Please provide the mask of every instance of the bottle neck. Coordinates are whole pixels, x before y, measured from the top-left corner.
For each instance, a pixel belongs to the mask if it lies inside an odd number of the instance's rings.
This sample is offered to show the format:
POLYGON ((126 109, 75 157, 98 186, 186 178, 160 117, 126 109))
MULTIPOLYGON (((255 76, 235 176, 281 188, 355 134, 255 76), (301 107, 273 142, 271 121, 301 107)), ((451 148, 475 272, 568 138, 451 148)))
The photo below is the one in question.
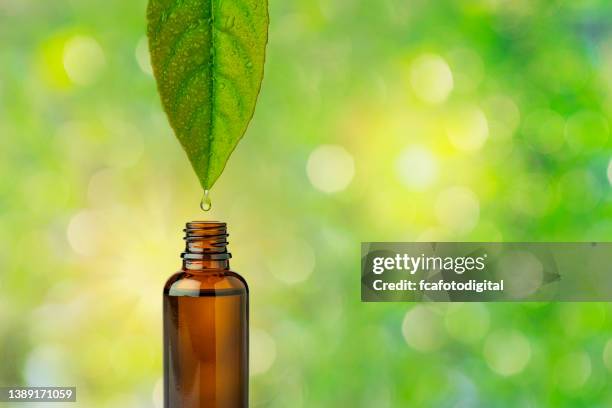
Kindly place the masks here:
POLYGON ((229 270, 229 260, 232 256, 227 250, 227 233, 226 224, 220 222, 194 221, 186 224, 184 239, 186 243, 185 251, 181 254, 183 261, 183 271, 198 271, 202 272, 220 270, 229 270))

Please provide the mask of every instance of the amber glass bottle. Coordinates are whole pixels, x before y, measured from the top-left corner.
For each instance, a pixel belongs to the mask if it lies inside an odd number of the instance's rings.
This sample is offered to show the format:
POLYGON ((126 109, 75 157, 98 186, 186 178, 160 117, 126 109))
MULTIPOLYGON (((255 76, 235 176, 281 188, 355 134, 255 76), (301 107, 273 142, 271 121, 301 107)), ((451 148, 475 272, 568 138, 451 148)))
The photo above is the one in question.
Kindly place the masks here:
POLYGON ((248 406, 248 287, 244 279, 236 273, 229 270, 229 259, 232 255, 227 252, 227 232, 225 223, 213 222, 189 222, 185 229, 186 250, 182 255, 183 261, 182 269, 169 278, 164 288, 164 390, 165 408, 240 408, 248 406))

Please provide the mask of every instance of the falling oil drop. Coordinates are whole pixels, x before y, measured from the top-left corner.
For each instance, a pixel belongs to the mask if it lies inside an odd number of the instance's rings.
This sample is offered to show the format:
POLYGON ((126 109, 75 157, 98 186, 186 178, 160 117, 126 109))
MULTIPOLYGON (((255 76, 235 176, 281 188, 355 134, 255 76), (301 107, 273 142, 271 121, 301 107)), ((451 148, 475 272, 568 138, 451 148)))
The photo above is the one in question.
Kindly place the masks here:
POLYGON ((206 189, 200 203, 200 208, 204 211, 210 211, 212 207, 212 204, 210 196, 210 191, 206 189))

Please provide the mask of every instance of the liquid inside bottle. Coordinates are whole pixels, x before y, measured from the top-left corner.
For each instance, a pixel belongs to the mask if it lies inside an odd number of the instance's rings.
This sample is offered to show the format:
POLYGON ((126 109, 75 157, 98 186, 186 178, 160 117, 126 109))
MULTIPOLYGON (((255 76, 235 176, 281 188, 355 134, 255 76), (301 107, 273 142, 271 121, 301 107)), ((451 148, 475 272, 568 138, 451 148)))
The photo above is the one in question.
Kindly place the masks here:
POLYGON ((236 273, 229 270, 229 260, 231 256, 227 251, 227 235, 226 224, 217 222, 189 222, 185 230, 186 249, 182 255, 183 265, 181 270, 169 278, 164 288, 163 304, 164 324, 164 407, 169 408, 239 408, 248 406, 248 288, 244 279, 236 273))

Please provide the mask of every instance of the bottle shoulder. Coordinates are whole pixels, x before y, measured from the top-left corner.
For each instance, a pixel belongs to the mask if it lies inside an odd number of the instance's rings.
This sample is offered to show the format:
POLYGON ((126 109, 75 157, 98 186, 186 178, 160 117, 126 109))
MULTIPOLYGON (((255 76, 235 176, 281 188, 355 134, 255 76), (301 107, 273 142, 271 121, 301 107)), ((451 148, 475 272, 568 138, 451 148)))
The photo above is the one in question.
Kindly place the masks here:
POLYGON ((204 272, 181 270, 172 275, 166 282, 164 286, 164 294, 175 296, 197 296, 203 293, 234 294, 238 295, 243 294, 248 294, 248 286, 245 279, 237 273, 229 270, 208 271, 204 272))

